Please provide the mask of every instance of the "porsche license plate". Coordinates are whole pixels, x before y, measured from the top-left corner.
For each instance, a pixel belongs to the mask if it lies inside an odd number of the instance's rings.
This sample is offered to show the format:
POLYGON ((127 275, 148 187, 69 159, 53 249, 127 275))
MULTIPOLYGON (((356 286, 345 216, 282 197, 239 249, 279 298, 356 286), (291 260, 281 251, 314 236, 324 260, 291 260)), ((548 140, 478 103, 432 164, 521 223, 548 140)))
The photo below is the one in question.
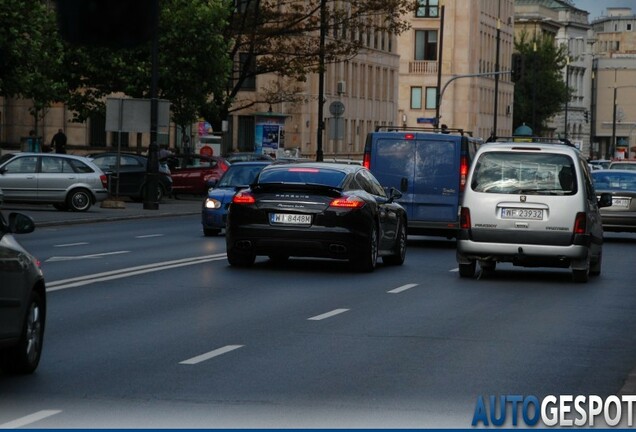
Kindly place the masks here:
POLYGON ((295 214, 275 213, 271 213, 270 216, 270 222, 274 224, 279 224, 302 225, 310 225, 312 221, 312 216, 304 214, 295 214))

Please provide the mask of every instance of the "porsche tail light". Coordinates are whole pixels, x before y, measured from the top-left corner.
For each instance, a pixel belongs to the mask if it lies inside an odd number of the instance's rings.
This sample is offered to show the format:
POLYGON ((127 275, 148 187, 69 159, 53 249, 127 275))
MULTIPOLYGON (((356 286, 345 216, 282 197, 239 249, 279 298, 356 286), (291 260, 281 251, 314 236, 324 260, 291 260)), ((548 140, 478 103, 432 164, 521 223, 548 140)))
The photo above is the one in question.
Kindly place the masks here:
POLYGON ((247 191, 238 191, 234 196, 232 200, 233 205, 234 204, 253 204, 255 203, 255 199, 253 195, 249 192, 247 191))
POLYGON ((347 208, 354 209, 363 207, 366 204, 363 200, 357 197, 342 197, 331 200, 330 207, 341 208, 347 208))

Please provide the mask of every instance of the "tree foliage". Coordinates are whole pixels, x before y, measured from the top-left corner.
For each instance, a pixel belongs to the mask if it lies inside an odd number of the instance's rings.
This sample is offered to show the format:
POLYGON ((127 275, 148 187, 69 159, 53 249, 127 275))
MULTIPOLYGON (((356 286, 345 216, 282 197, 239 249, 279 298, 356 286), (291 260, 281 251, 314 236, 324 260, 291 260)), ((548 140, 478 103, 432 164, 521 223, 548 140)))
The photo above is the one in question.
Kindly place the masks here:
POLYGON ((527 32, 523 32, 515 40, 515 50, 523 56, 524 71, 520 80, 515 83, 514 98, 514 112, 513 123, 515 128, 525 123, 533 129, 535 136, 544 134, 549 119, 562 110, 565 104, 571 96, 572 90, 567 88, 563 78, 562 73, 567 61, 567 52, 564 47, 556 45, 553 37, 545 35, 531 38, 527 32))

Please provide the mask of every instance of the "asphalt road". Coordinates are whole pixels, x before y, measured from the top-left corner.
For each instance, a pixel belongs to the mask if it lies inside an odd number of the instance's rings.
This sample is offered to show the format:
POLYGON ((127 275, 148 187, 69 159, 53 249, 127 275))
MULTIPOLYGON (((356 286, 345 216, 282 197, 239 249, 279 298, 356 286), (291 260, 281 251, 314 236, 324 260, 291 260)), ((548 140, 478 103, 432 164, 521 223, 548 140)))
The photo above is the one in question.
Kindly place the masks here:
POLYGON ((139 211, 128 220, 71 224, 63 218, 56 224, 41 212, 39 229, 18 239, 41 260, 48 282, 49 311, 44 356, 36 374, 29 377, 0 376, 0 427, 24 426, 29 428, 170 427, 351 427, 378 428, 469 427, 479 395, 619 394, 636 360, 636 293, 628 270, 633 266, 636 235, 608 235, 602 276, 584 285, 572 283, 569 271, 556 269, 524 269, 501 265, 494 275, 470 280, 457 277, 453 242, 423 237, 411 238, 404 267, 380 267, 372 274, 351 273, 346 263, 321 260, 292 260, 281 268, 260 257, 253 269, 232 269, 225 259, 224 237, 203 238, 196 210, 182 216, 139 211))

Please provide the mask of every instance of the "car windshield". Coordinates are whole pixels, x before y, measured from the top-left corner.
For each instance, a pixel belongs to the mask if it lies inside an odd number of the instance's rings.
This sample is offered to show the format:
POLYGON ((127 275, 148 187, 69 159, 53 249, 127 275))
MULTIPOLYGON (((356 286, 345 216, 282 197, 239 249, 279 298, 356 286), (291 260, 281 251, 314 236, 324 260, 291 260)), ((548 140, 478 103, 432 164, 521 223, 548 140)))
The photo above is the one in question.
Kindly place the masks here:
POLYGON ((603 172, 596 172, 592 173, 593 182, 594 182, 595 189, 607 191, 636 191, 636 173, 610 172, 605 171, 603 172))
POLYGON ((636 171, 636 162, 614 162, 616 163, 612 163, 609 165, 609 169, 631 170, 632 170, 636 171))
POLYGON ((476 164, 470 188, 478 192, 495 193, 557 195, 572 195, 576 193, 577 186, 574 163, 569 156, 558 154, 527 153, 511 152, 489 152, 483 154, 479 159, 476 164))
POLYGON ((264 165, 232 165, 228 170, 221 178, 217 186, 218 188, 227 187, 231 187, 246 186, 252 183, 260 171, 263 169, 264 165))
POLYGON ((302 184, 308 184, 321 185, 339 188, 346 175, 345 173, 337 170, 309 167, 305 167, 291 166, 293 167, 280 168, 264 171, 259 178, 258 184, 269 183, 302 184))

